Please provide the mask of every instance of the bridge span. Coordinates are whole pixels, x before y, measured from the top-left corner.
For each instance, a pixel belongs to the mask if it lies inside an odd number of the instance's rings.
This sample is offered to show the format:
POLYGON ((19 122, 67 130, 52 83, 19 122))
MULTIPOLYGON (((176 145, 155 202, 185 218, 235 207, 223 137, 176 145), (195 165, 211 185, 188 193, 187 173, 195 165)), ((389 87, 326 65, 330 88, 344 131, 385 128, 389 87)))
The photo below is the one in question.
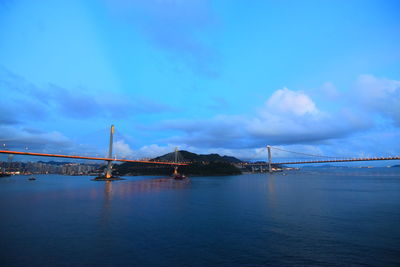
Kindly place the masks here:
POLYGON ((167 162, 152 161, 140 160, 118 159, 109 158, 95 157, 82 156, 66 155, 54 154, 40 153, 26 152, 14 151, 4 150, 0 150, 0 154, 6 154, 21 155, 34 156, 53 157, 60 158, 81 159, 90 160, 111 161, 126 162, 145 163, 154 164, 175 165, 188 165, 187 163, 167 162))
MULTIPOLYGON (((287 150, 277 147, 267 146, 268 160, 266 163, 244 163, 247 165, 264 165, 268 166, 268 171, 272 173, 272 165, 281 165, 302 164, 325 163, 351 162, 362 161, 371 161, 394 160, 400 160, 400 156, 382 157, 358 158, 338 158, 329 156, 319 155, 314 155, 301 152, 296 152, 287 150), (319 160, 306 160, 286 162, 272 162, 272 153, 271 149, 279 150, 283 152, 290 153, 299 154, 303 156, 309 156, 321 158, 326 158, 319 160)), ((78 159, 89 160, 98 160, 107 162, 107 166, 105 174, 105 178, 111 178, 112 162, 128 162, 141 163, 156 164, 171 165, 175 166, 175 171, 178 166, 188 165, 188 163, 179 163, 177 159, 177 150, 175 150, 175 158, 174 162, 165 162, 145 160, 138 160, 122 159, 112 158, 113 143, 114 129, 115 131, 114 125, 111 125, 110 132, 109 148, 108 157, 93 157, 85 156, 67 155, 55 154, 41 153, 27 152, 4 150, 0 150, 0 154, 24 155, 31 156, 53 157, 60 158, 78 159)))
MULTIPOLYGON (((273 162, 270 164, 278 165, 284 165, 299 164, 303 164, 322 163, 326 163, 345 162, 366 161, 370 161, 389 160, 400 160, 400 156, 396 156, 394 157, 384 157, 364 158, 355 158, 345 159, 327 160, 323 160, 303 161, 283 162, 273 162)), ((257 165, 259 166, 264 165, 268 166, 269 164, 268 162, 264 163, 253 163, 255 164, 250 163, 247 165, 257 165)))

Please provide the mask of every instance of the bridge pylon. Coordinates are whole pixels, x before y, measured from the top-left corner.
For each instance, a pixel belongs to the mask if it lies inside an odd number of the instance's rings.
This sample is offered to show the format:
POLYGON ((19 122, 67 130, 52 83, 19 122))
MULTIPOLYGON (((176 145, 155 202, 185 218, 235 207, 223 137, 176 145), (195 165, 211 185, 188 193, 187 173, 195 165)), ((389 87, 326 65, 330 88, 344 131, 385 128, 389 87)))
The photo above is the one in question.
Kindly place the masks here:
MULTIPOLYGON (((108 157, 110 159, 112 158, 113 142, 113 137, 115 130, 115 129, 114 125, 111 125, 110 132, 109 148, 108 157)), ((107 167, 105 173, 105 178, 109 179, 110 178, 112 177, 112 160, 107 160, 107 167)))
POLYGON ((123 178, 112 176, 112 166, 113 158, 112 160, 113 141, 113 137, 115 129, 114 125, 111 125, 110 131, 110 135, 109 146, 108 156, 106 159, 107 166, 104 171, 104 175, 97 177, 91 180, 98 181, 106 181, 119 180, 123 180, 123 178))
POLYGON ((271 173, 272 173, 272 159, 271 146, 267 145, 268 157, 268 172, 271 173))

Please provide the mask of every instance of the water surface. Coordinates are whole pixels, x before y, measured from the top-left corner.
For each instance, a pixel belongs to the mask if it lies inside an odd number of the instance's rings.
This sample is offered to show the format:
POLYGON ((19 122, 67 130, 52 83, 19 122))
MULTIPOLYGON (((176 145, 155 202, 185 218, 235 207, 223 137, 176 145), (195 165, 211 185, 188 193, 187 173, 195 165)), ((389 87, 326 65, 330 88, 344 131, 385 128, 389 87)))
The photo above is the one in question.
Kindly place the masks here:
POLYGON ((400 266, 400 168, 376 168, 371 169, 305 170, 274 174, 257 174, 222 177, 194 177, 187 181, 177 181, 152 177, 127 177, 125 181, 95 182, 84 176, 39 175, 37 181, 28 181, 26 175, 0 179, 0 262, 1 266, 37 265, 160 266, 256 266, 277 265, 282 266, 305 265, 346 266, 351 265, 400 266))

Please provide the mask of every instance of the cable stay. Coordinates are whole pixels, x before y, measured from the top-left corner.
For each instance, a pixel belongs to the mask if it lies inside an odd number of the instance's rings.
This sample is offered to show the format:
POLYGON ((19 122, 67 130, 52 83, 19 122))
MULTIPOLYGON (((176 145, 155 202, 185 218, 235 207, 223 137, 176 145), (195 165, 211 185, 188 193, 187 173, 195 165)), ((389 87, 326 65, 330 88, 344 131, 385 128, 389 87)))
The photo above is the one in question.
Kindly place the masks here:
POLYGON ((271 169, 272 164, 284 165, 289 164, 300 164, 321 163, 325 163, 346 162, 365 161, 388 160, 399 160, 400 158, 399 156, 379 157, 361 157, 357 158, 355 157, 351 158, 347 157, 337 157, 321 155, 306 153, 292 151, 276 147, 268 146, 267 145, 268 155, 268 161, 269 169, 271 169), (284 161, 272 163, 272 156, 271 149, 273 149, 289 153, 297 154, 305 156, 320 158, 324 158, 322 159, 317 159, 293 161, 289 161, 285 162, 284 161))
POLYGON ((299 152, 291 151, 275 147, 271 146, 269 146, 273 149, 285 152, 296 154, 307 156, 313 157, 326 158, 338 159, 339 158, 345 158, 343 157, 337 157, 321 155, 311 154, 299 152))
POLYGON ((169 153, 163 156, 162 157, 161 161, 173 163, 171 164, 181 164, 185 162, 185 160, 182 154, 178 149, 178 147, 176 147, 174 151, 174 152, 169 153))

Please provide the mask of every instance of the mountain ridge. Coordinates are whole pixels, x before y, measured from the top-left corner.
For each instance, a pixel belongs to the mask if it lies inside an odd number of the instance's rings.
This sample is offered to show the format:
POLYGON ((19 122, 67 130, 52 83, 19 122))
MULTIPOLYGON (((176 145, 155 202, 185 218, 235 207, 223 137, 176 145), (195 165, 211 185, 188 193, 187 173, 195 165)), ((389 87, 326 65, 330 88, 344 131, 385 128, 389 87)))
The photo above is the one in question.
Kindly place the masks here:
MULTIPOLYGON (((213 162, 234 163, 241 163, 242 161, 232 156, 225 156, 227 155, 221 156, 217 153, 205 154, 198 154, 184 150, 182 150, 178 152, 183 159, 183 161, 181 158, 181 161, 186 162, 213 162)), ((174 159, 175 153, 176 152, 171 152, 155 158, 151 159, 153 161, 170 161, 174 159)))
MULTIPOLYGON (((182 158, 177 160, 188 164, 184 166, 179 166, 179 172, 186 175, 197 176, 214 176, 235 175, 242 174, 241 170, 233 164, 243 162, 236 158, 229 156, 221 156, 218 154, 198 154, 183 150, 179 153, 182 158)), ((173 171, 173 165, 152 164, 131 162, 125 162, 123 163, 114 165, 115 169, 114 170, 116 175, 161 175, 170 176, 173 171)), ((151 159, 150 161, 165 162, 173 162, 175 158, 174 152, 151 159)))

